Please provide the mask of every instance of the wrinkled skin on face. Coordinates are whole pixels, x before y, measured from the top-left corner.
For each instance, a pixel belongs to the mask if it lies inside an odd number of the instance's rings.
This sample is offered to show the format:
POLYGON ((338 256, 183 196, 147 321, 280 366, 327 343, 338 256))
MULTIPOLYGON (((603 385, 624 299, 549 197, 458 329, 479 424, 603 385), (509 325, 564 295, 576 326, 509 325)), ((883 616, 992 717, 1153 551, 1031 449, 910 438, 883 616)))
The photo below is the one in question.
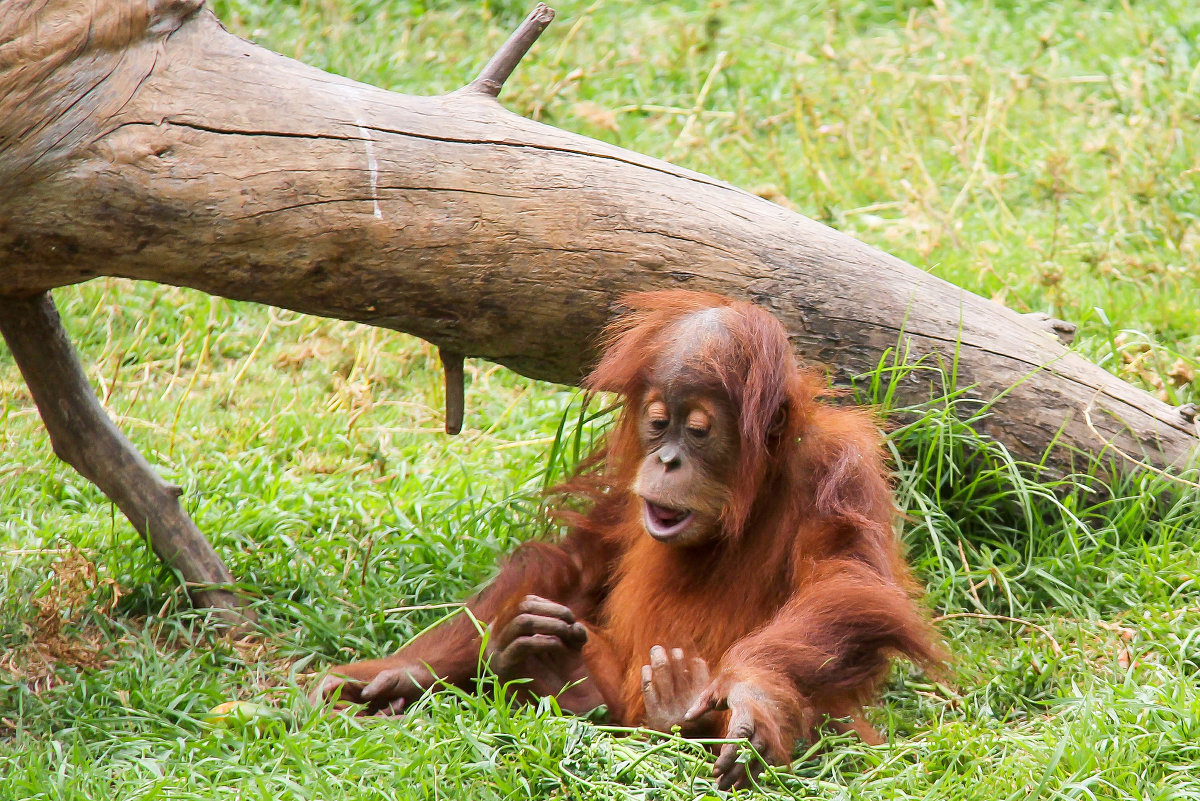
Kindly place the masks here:
POLYGON ((633 488, 643 506, 643 520, 647 533, 658 541, 675 546, 693 546, 712 541, 719 535, 721 516, 728 499, 738 455, 738 432, 735 417, 727 399, 704 382, 694 369, 686 367, 663 370, 664 380, 649 387, 640 412, 639 435, 645 457, 640 466, 633 488))

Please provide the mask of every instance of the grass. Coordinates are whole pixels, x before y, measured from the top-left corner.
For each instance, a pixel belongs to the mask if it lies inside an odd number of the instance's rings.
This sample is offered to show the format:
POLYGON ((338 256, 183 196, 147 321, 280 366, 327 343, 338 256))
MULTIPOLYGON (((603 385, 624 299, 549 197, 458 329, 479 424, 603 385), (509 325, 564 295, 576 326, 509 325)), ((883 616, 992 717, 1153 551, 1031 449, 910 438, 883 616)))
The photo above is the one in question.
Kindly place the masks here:
MULTIPOLYGON (((180 587, 100 493, 55 459, 7 349, 0 359, 0 798, 693 798, 712 794, 708 758, 691 743, 619 732, 542 708, 511 708, 498 693, 432 696, 400 722, 326 718, 304 701, 308 673, 336 661, 386 654, 446 611, 424 607, 458 599, 486 578, 498 555, 547 529, 537 512, 540 487, 570 467, 597 428, 571 390, 525 380, 485 362, 468 362, 467 429, 457 440, 440 435, 442 394, 435 352, 413 338, 153 285, 103 280, 55 292, 68 329, 110 414, 167 477, 185 487, 188 507, 258 603, 263 635, 246 645, 214 639, 184 602, 180 587), (288 720, 213 726, 205 713, 233 698, 273 704, 288 720)), ((714 3, 556 2, 560 16, 509 83, 503 100, 517 112, 707 172, 793 207, 1020 311, 1044 311, 1079 323, 1078 351, 1171 402, 1196 401, 1200 350, 1200 8, 1191 2, 886 2, 714 3)), ((875 719, 893 741, 876 749, 835 737, 763 782, 762 798, 1200 799, 1200 555, 1200 497, 1151 475, 1128 476, 1109 488, 1084 475, 1045 485, 977 430, 951 386, 919 408, 891 409, 888 385, 898 374, 886 364, 863 382, 863 398, 888 407, 908 549, 957 661, 940 683, 898 667, 875 719)), ((218 0, 214 9, 232 31, 323 68, 406 93, 446 92, 468 80, 526 10, 524 1, 218 0)))

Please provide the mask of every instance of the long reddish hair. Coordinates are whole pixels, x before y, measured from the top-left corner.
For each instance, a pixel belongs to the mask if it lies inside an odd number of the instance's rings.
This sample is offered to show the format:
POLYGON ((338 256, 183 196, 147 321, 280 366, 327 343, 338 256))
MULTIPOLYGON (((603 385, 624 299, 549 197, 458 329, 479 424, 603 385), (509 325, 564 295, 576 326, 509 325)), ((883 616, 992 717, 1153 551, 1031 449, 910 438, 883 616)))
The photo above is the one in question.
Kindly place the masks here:
POLYGON ((785 330, 778 320, 760 307, 714 294, 681 290, 663 290, 626 295, 621 302, 629 310, 607 326, 599 343, 605 354, 584 383, 589 390, 618 393, 625 400, 619 418, 598 454, 611 474, 611 485, 630 487, 639 465, 638 420, 653 368, 675 344, 672 329, 690 316, 709 310, 719 310, 721 326, 727 336, 705 338, 701 351, 691 356, 711 374, 730 401, 740 425, 740 453, 730 500, 722 519, 725 534, 734 538, 740 535, 772 468, 783 469, 795 461, 796 439, 804 424, 803 414, 815 397, 825 391, 821 377, 798 366, 785 330))

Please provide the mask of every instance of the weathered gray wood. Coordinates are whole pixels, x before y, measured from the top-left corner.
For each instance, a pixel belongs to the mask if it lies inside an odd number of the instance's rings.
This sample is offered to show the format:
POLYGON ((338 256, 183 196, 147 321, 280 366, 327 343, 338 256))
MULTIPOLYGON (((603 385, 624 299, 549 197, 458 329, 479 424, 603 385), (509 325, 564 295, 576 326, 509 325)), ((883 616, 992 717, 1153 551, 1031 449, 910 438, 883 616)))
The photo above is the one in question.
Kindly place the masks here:
MULTIPOLYGON (((1198 443, 1180 413, 1067 350, 1036 323, 797 214, 708 177, 513 115, 480 91, 424 98, 386 92, 299 64, 227 34, 207 11, 186 16, 187 2, 157 3, 144 26, 123 22, 128 38, 101 51, 85 47, 52 70, 56 92, 22 104, 23 121, 13 123, 10 101, 0 94, 0 187, 23 182, 19 191, 0 194, 0 291, 30 294, 103 274, 195 287, 210 293, 408 331, 453 352, 492 359, 528 375, 558 381, 577 381, 589 357, 591 340, 623 291, 669 286, 702 288, 756 300, 781 317, 804 358, 834 366, 843 377, 870 370, 886 350, 899 344, 914 356, 938 355, 976 398, 995 399, 986 429, 1023 458, 1036 458, 1054 441, 1053 465, 1065 469, 1076 452, 1095 454, 1110 440, 1123 451, 1157 465, 1183 465, 1198 443), (72 120, 69 135, 61 132, 65 107, 72 120), (77 72, 90 77, 80 84, 63 78, 77 72), (1098 435, 1083 420, 1088 407, 1098 435)), ((903 400, 927 398, 930 388, 918 371, 900 389, 903 400)), ((0 92, 31 96, 0 57, 0 92)), ((52 9, 69 0, 39 0, 52 9)))
POLYGON ((179 503, 180 489, 164 481, 113 424, 98 401, 66 335, 50 295, 45 293, 28 298, 0 297, 0 332, 10 347, 48 431, 55 453, 108 495, 148 541, 160 559, 181 575, 196 606, 219 609, 223 620, 241 627, 254 617, 230 588, 234 578, 179 503))

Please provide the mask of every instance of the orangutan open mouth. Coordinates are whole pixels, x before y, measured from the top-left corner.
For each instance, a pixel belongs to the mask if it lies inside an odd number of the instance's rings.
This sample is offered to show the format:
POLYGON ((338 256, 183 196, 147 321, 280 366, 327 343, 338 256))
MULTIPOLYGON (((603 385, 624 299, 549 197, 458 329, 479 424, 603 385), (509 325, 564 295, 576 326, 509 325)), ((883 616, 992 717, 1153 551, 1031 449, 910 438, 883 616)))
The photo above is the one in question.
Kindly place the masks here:
POLYGON ((645 527, 650 535, 657 540, 662 541, 670 540, 684 531, 695 516, 693 511, 676 509, 660 505, 643 498, 645 527))

